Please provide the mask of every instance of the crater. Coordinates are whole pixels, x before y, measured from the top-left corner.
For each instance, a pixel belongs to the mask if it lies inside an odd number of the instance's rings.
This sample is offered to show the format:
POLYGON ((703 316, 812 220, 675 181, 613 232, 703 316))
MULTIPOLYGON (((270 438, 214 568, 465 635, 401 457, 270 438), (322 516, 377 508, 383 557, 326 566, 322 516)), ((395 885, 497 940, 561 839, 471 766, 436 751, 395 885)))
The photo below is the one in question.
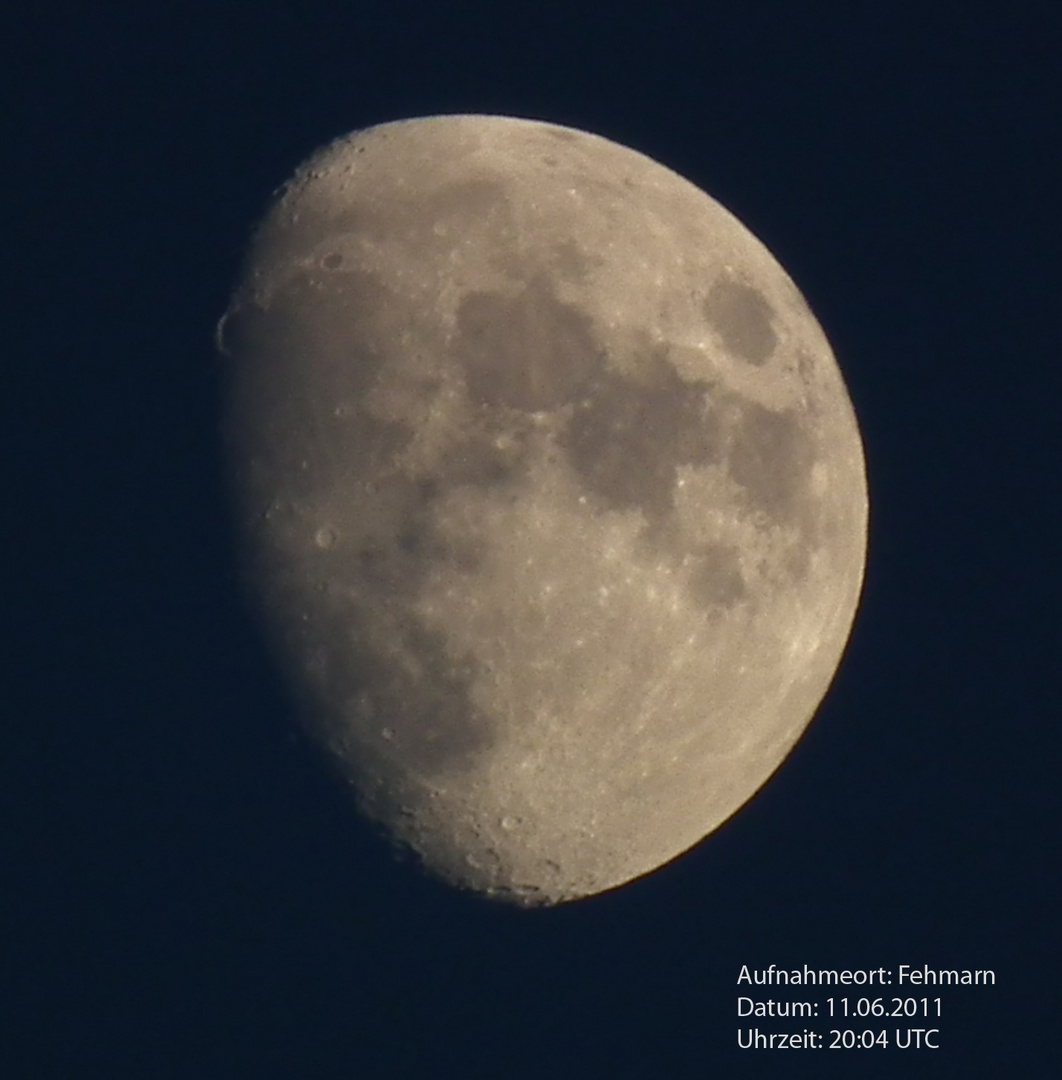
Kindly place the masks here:
POLYGON ((317 530, 314 537, 314 542, 317 548, 324 550, 329 550, 335 547, 339 538, 337 530, 335 528, 326 525, 317 530))
POLYGON ((735 356, 755 366, 763 365, 774 352, 778 339, 772 325, 773 310, 760 292, 749 285, 724 277, 714 284, 703 303, 703 309, 708 322, 721 338, 726 349, 735 356))

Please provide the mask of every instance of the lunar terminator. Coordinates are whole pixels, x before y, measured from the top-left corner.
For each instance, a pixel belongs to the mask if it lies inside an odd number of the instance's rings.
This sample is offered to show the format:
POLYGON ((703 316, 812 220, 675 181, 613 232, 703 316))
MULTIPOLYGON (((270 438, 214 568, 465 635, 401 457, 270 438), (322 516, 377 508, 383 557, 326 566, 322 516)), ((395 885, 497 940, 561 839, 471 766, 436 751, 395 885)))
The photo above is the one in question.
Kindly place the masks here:
POLYGON ((363 811, 450 883, 522 904, 562 903, 623 884, 678 856, 720 825, 761 787, 807 727, 837 668, 859 600, 866 542, 867 496, 859 428, 830 346, 793 282, 761 243, 721 205, 661 164, 598 136, 536 121, 486 116, 440 116, 381 125, 343 138, 314 155, 279 194, 256 235, 218 338, 232 375, 227 438, 250 583, 312 727, 355 789, 363 811))

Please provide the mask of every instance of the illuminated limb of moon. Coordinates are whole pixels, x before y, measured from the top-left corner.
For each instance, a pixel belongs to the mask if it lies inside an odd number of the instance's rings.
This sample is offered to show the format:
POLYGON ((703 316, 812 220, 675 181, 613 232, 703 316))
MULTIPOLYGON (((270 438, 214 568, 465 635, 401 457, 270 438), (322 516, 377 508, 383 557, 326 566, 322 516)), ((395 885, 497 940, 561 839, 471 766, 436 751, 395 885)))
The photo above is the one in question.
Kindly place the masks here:
POLYGON ((319 733, 357 789, 364 810, 450 882, 523 903, 555 903, 614 887, 671 860, 717 827, 765 782, 807 726, 839 663, 861 590, 868 504, 859 430, 829 345, 793 283, 761 243, 704 192, 640 154, 584 132, 504 117, 457 116, 392 123, 344 138, 314 156, 280 194, 258 233, 218 339, 233 368, 230 443, 251 574, 280 653, 319 733))

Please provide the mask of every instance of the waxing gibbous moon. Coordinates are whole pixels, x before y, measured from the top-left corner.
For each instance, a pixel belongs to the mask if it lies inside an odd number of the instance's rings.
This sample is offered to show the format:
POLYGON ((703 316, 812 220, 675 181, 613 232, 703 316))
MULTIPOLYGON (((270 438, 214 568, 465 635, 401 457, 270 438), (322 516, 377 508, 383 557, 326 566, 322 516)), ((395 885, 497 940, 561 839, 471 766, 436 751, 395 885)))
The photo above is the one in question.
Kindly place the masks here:
POLYGON ((256 235, 217 340, 232 373, 227 439, 248 571, 272 639, 316 733, 353 786, 363 811, 435 873, 456 885, 523 904, 553 904, 608 890, 667 863, 718 827, 762 786, 804 731, 838 667, 861 591, 867 528, 865 470, 856 418, 828 342, 795 285, 760 241, 716 201, 664 166, 597 135, 531 120, 461 114, 383 124, 340 139, 311 157, 279 193, 256 235))

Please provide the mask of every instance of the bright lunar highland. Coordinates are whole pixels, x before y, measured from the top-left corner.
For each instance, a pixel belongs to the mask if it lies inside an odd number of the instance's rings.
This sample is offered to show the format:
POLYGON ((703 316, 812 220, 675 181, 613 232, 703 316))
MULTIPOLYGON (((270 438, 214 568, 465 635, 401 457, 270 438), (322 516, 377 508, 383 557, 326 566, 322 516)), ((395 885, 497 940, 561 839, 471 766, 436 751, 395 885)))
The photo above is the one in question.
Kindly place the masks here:
POLYGON ((461 114, 388 123, 344 137, 312 156, 280 192, 252 242, 243 278, 219 327, 219 347, 231 369, 227 438, 249 578, 311 726, 354 787, 363 811, 434 872, 457 885, 525 905, 559 903, 613 888, 670 861, 720 825, 761 787, 804 731, 835 673, 850 630, 863 579, 868 507, 861 439, 848 395, 826 338, 796 287, 762 243, 716 201, 659 163, 601 137, 546 122, 461 114))

